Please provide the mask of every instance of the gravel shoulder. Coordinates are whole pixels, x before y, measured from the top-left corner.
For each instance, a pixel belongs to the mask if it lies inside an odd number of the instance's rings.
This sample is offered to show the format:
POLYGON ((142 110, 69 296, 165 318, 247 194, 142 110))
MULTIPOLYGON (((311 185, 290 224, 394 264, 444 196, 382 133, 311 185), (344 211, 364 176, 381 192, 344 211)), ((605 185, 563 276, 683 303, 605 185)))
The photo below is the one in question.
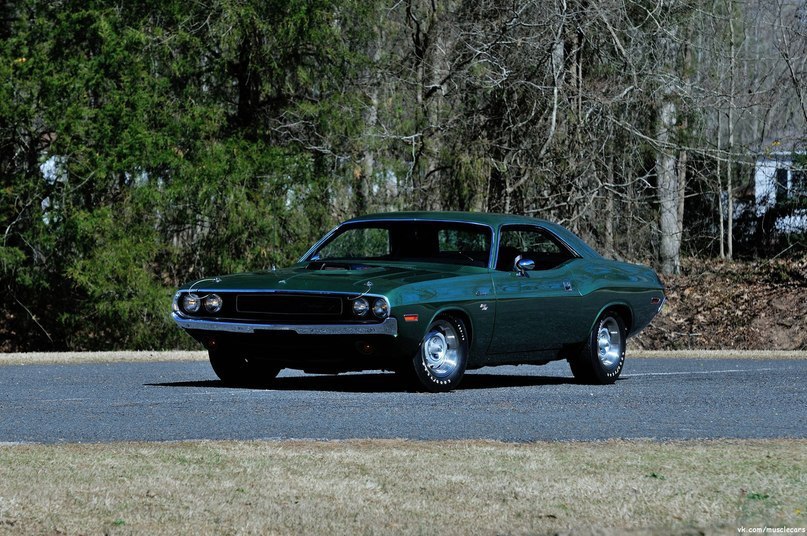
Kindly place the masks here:
MULTIPOLYGON (((207 361, 207 351, 105 351, 103 352, 39 352, 17 353, 0 353, 0 365, 69 364, 137 362, 207 361)), ((668 351, 628 350, 628 358, 663 359, 667 358, 682 359, 690 358, 701 359, 740 359, 763 360, 807 360, 807 351, 769 350, 680 350, 668 351)))

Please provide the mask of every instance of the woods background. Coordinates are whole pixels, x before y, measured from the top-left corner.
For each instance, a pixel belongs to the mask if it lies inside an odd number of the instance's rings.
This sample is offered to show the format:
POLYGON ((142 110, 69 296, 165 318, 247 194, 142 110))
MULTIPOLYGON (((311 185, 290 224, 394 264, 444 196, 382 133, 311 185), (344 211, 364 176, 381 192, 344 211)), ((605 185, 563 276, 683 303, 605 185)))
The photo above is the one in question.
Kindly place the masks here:
MULTIPOLYGON (((783 257, 804 254, 805 234, 762 233, 752 211, 736 209, 735 199, 747 197, 756 157, 774 152, 792 153, 807 166, 807 7, 803 1, 538 0, 534 1, 316 0, 97 1, 9 0, 0 2, 0 241, 0 350, 150 348, 190 346, 168 317, 173 289, 187 280, 218 273, 268 268, 290 263, 337 221, 366 212, 408 209, 492 211, 533 215, 566 224, 606 256, 651 264, 668 275, 679 272, 682 257, 783 257)), ((803 195, 787 208, 807 208, 803 195)))

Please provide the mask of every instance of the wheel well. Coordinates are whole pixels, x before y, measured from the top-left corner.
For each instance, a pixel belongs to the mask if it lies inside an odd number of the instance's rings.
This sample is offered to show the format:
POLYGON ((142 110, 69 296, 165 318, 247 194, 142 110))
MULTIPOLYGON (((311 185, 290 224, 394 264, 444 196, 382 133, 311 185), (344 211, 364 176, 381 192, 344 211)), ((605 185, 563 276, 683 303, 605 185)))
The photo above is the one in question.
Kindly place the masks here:
POLYGON ((633 323, 633 317, 631 309, 627 306, 623 304, 616 304, 607 307, 606 310, 610 310, 614 311, 620 315, 626 326, 626 329, 629 334, 633 323))
POLYGON ((434 318, 435 319, 445 316, 453 316, 458 318, 462 320, 466 329, 469 347, 473 340, 473 330, 469 315, 463 311, 458 309, 451 309, 445 310, 439 312, 434 318))

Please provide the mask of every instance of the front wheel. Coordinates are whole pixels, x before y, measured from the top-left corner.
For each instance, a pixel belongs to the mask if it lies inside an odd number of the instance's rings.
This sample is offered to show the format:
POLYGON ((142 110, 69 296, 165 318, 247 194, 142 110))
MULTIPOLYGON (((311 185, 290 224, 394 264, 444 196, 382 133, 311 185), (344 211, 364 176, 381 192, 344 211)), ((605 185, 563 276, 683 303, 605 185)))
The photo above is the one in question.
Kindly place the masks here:
POLYGON ((610 384, 615 382, 620 375, 624 365, 627 333, 626 325, 620 315, 614 311, 606 311, 595 324, 586 342, 580 350, 579 354, 568 359, 574 378, 583 383, 592 384, 610 384))
POLYGON ((230 386, 258 386, 266 384, 277 376, 281 369, 276 367, 272 367, 254 358, 250 358, 239 352, 229 349, 209 350, 209 360, 214 371, 223 383, 230 386))
POLYGON ((406 370, 416 389, 434 392, 447 392, 457 387, 462 379, 466 368, 469 349, 469 344, 467 332, 464 322, 460 319, 452 316, 445 316, 437 319, 430 324, 416 354, 407 365, 406 370))

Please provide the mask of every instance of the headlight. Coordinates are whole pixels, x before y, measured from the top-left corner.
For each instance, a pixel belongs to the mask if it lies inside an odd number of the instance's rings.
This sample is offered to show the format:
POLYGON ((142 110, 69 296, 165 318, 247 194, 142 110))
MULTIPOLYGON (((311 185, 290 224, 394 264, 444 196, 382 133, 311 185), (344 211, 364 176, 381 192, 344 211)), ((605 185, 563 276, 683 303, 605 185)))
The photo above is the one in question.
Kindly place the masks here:
POLYGON ((385 298, 377 298, 373 304, 372 312, 376 317, 381 319, 386 318, 389 314, 389 306, 385 298))
POLYGON ((197 295, 188 293, 182 299, 182 309, 186 312, 191 313, 195 313, 199 311, 201 304, 201 300, 197 295))
POLYGON ((366 315, 369 309, 369 305, 368 301, 364 298, 357 298, 353 303, 353 313, 358 316, 362 317, 366 315))
POLYGON ((223 303, 222 299, 219 295, 215 294, 209 294, 204 300, 205 310, 210 313, 215 313, 220 311, 222 307, 223 303))

